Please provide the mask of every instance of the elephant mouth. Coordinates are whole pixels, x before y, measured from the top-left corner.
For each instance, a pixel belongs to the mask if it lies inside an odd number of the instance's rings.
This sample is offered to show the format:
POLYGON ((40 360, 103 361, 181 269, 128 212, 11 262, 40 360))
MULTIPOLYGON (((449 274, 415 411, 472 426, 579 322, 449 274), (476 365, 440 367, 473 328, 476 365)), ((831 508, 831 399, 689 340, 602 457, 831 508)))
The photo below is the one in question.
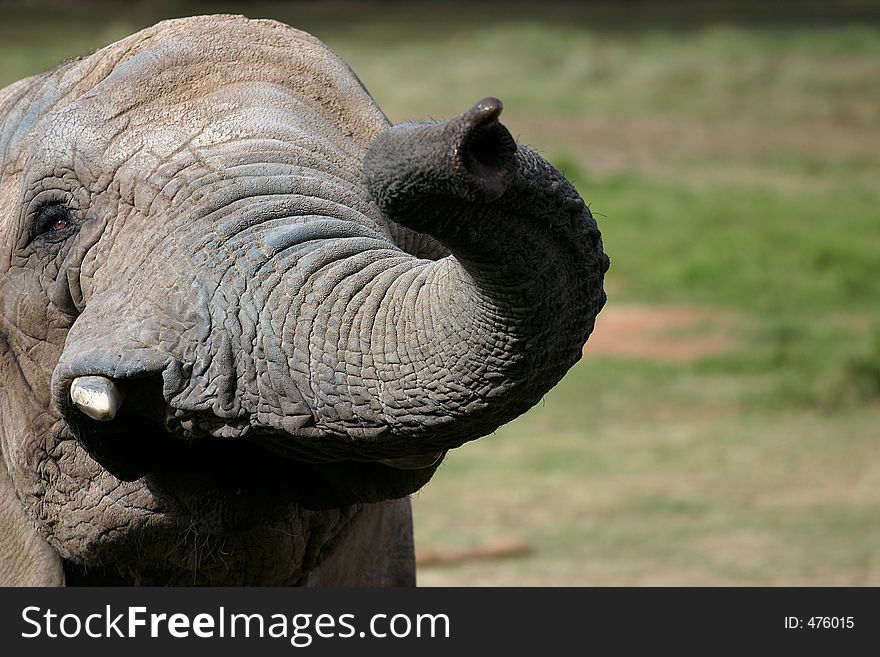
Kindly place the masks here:
POLYGON ((403 469, 382 463, 347 460, 319 463, 282 456, 266 448, 258 435, 248 439, 203 439, 190 442, 182 441, 163 431, 122 423, 112 430, 92 431, 87 435, 81 435, 79 441, 93 459, 117 479, 130 482, 139 481, 154 491, 173 496, 180 501, 201 500, 208 494, 215 502, 221 500, 276 505, 294 503, 305 508, 317 510, 404 497, 421 488, 432 476, 438 463, 421 468, 403 469))
MULTIPOLYGON (((236 508, 243 503, 241 514, 252 514, 254 503, 262 507, 295 504, 305 508, 317 510, 399 498, 415 492, 430 479, 443 457, 443 452, 422 455, 369 460, 350 459, 338 454, 328 457, 298 445, 295 437, 268 431, 252 430, 243 437, 226 438, 211 436, 184 440, 167 422, 155 399, 153 403, 125 403, 111 422, 95 421, 73 411, 67 418, 80 445, 90 457, 117 479, 128 482, 141 482, 159 496, 171 498, 187 507, 198 506, 207 494, 216 503, 226 501, 229 508, 236 508)), ((149 381, 141 387, 156 389, 149 381)), ((135 399, 147 399, 146 395, 135 395, 135 399)))

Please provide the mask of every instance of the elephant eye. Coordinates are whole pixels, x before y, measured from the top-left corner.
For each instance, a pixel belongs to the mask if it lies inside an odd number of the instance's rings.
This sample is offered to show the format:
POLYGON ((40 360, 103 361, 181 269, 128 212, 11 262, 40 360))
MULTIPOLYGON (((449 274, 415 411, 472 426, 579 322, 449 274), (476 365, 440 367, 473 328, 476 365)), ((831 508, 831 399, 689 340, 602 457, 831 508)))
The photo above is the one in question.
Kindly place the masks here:
POLYGON ((33 224, 34 228, 33 233, 34 237, 53 242, 61 241, 70 236, 77 226, 68 207, 62 203, 55 202, 43 205, 36 211, 33 224))

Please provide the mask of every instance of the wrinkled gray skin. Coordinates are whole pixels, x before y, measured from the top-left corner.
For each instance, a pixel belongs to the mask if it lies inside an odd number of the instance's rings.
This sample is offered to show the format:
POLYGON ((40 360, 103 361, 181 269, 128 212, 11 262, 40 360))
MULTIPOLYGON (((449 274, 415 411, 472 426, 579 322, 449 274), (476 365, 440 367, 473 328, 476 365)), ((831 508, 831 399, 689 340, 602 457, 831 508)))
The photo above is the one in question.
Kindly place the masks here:
POLYGON ((429 481, 443 452, 491 432, 533 406, 577 360, 605 298, 601 282, 608 265, 595 222, 576 191, 541 157, 515 142, 498 120, 501 102, 488 98, 449 123, 391 125, 346 65, 315 38, 278 23, 225 16, 166 21, 86 57, 0 90, 0 433, 4 466, 0 470, 0 579, 7 584, 106 583, 161 584, 412 584, 414 579, 408 495, 429 481), (70 401, 70 383, 84 374, 112 379, 125 396, 113 421, 93 421, 70 401))

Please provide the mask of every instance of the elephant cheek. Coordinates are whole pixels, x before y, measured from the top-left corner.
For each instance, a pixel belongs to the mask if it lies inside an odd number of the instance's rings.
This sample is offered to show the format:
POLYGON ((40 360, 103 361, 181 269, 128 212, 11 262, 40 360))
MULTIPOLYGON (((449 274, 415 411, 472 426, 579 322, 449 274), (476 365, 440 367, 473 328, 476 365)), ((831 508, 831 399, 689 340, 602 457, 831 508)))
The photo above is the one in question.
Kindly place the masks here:
POLYGON ((0 318, 3 334, 13 339, 16 334, 34 341, 45 341, 48 336, 48 310, 49 300, 40 282, 32 272, 14 268, 0 282, 0 318))
POLYGON ((52 322, 51 306, 43 288, 36 276, 25 270, 11 270, 0 281, 0 337, 6 342, 10 357, 14 359, 17 365, 12 374, 14 378, 24 378, 19 384, 4 378, 2 385, 28 387, 37 397, 36 402, 42 408, 48 407, 50 402, 48 391, 54 366, 60 358, 68 328, 60 324, 56 325, 52 322))

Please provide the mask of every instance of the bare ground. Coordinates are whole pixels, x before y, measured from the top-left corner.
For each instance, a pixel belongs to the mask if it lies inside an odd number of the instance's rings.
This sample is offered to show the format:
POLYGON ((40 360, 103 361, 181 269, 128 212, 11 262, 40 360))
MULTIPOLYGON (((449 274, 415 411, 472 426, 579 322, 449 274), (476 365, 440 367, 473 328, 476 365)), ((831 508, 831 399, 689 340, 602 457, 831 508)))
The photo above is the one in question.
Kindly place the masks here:
POLYGON ((812 186, 824 182, 823 171, 792 170, 779 160, 780 155, 828 165, 858 161, 873 172, 880 168, 880 132, 842 121, 821 121, 787 124, 757 124, 747 121, 698 121, 675 118, 631 118, 593 116, 574 119, 556 117, 551 121, 519 117, 509 121, 509 126, 518 138, 541 145, 541 151, 551 159, 561 154, 571 158, 586 174, 599 177, 620 174, 637 174, 659 177, 685 178, 690 185, 708 182, 768 185, 785 190, 798 190, 807 182, 812 186))
POLYGON ((657 362, 690 362, 730 350, 736 345, 730 333, 731 319, 728 314, 712 310, 673 306, 626 305, 606 308, 599 316, 594 332, 584 349, 584 354, 590 357, 602 357, 636 359, 657 362))

